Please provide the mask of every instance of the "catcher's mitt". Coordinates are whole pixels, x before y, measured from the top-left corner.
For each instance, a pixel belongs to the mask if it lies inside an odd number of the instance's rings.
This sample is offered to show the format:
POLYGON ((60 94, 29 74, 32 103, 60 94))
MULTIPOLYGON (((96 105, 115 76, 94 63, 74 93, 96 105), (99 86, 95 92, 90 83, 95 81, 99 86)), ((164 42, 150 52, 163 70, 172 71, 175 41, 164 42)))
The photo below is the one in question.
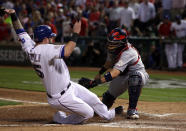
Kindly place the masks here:
POLYGON ((92 88, 96 86, 101 83, 100 79, 98 80, 90 80, 89 78, 85 78, 83 76, 78 82, 79 84, 87 88, 88 89, 92 88))
POLYGON ((79 84, 87 88, 87 89, 92 88, 90 86, 92 82, 93 81, 88 78, 82 77, 78 82, 79 84))
POLYGON ((5 13, 5 8, 1 7, 0 8, 0 17, 4 16, 6 12, 5 13))

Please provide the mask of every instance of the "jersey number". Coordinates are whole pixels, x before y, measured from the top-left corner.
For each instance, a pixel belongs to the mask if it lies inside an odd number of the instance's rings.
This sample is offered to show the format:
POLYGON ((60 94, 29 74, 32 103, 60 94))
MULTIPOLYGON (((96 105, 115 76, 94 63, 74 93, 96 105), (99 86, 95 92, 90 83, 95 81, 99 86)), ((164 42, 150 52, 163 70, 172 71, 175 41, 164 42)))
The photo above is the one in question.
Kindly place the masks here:
POLYGON ((41 67, 40 65, 33 65, 33 67, 37 74, 40 78, 44 78, 44 76, 43 72, 40 71, 41 67))

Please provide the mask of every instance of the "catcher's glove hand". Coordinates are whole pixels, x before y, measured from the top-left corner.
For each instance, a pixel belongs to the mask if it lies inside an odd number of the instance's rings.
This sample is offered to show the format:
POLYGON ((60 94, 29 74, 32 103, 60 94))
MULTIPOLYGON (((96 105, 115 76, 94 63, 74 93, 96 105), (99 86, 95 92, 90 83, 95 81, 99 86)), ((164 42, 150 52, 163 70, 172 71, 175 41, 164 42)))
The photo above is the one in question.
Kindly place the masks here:
POLYGON ((1 7, 0 8, 0 17, 4 16, 6 12, 5 13, 5 8, 1 7))
POLYGON ((92 88, 98 85, 99 83, 100 85, 100 81, 96 80, 91 80, 88 78, 86 78, 82 77, 78 82, 79 84, 87 88, 88 89, 92 88))

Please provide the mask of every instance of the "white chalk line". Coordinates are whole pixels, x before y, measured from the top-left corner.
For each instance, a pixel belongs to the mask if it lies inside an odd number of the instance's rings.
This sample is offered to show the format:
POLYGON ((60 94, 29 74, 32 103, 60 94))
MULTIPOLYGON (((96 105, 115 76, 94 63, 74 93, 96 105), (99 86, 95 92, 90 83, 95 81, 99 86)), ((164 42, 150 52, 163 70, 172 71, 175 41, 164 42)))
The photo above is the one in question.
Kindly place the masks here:
MULTIPOLYGON (((142 112, 140 112, 138 113, 142 114, 146 116, 155 117, 166 117, 176 115, 184 114, 185 113, 173 113, 159 114, 155 114, 142 112)), ((186 115, 186 114, 185 114, 185 115, 186 115)))
MULTIPOLYGON (((121 121, 121 122, 104 123, 96 123, 86 124, 84 125, 91 126, 97 126, 108 127, 125 128, 144 128, 165 129, 175 130, 177 128, 172 128, 160 126, 156 126, 144 125, 135 125, 134 123, 130 123, 125 121, 121 121)), ((186 115, 185 113, 173 113, 159 114, 155 114, 149 113, 141 112, 139 113, 147 116, 156 117, 165 117, 170 116, 183 114, 186 115)), ((11 127, 28 126, 59 126, 59 124, 46 124, 42 125, 38 124, 32 124, 34 125, 30 124, 29 125, 23 124, 24 125, 16 124, 11 124, 9 125, 0 125, 0 127, 11 127)), ((48 105, 48 103, 39 102, 27 101, 23 100, 19 100, 4 98, 0 98, 0 100, 4 100, 9 101, 25 103, 33 104, 48 105)))
POLYGON ((11 101, 16 102, 27 103, 31 104, 35 104, 48 105, 48 103, 38 102, 29 101, 23 100, 18 100, 5 98, 0 98, 0 100, 11 101))
MULTIPOLYGON (((141 112, 138 113, 142 114, 146 116, 157 117, 164 117, 176 115, 182 115, 180 114, 185 115, 186 115, 186 113, 172 113, 160 114, 156 114, 141 112)), ((19 100, 4 98, 0 98, 0 100, 10 101, 17 102, 25 103, 34 104, 49 105, 48 103, 40 102, 29 101, 23 100, 19 100)))
MULTIPOLYGON (((164 117, 176 115, 180 115, 181 114, 186 115, 185 113, 173 113, 159 114, 155 114, 142 112, 138 112, 146 116, 157 117, 164 117)), ((40 102, 36 102, 23 100, 19 100, 4 98, 0 98, 0 100, 4 100, 9 101, 18 102, 25 103, 34 104, 49 105, 48 103, 40 102)))

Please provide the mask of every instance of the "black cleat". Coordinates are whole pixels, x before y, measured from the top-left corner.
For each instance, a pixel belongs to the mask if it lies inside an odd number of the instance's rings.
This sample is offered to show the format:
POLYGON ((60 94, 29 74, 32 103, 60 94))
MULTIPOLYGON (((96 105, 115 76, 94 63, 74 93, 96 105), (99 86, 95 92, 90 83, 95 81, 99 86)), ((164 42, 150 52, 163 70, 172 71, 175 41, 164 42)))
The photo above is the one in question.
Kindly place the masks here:
POLYGON ((115 108, 115 114, 122 114, 123 112, 124 107, 123 106, 119 106, 115 108))

